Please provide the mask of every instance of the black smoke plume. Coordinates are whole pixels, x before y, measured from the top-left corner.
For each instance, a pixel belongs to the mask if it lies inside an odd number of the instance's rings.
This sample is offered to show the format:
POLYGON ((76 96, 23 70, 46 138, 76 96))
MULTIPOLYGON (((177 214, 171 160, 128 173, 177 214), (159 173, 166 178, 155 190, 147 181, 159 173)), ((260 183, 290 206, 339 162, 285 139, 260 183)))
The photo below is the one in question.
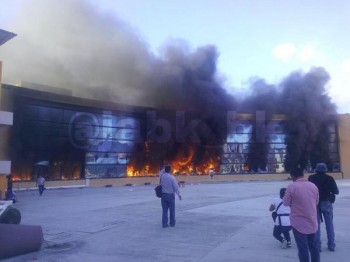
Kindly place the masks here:
POLYGON ((153 53, 139 32, 116 15, 99 9, 90 2, 85 0, 57 1, 36 0, 34 5, 29 1, 24 1, 17 9, 9 30, 16 32, 18 36, 9 44, 2 46, 0 56, 4 63, 3 82, 13 84, 17 84, 20 80, 56 87, 71 89, 74 95, 82 97, 110 101, 118 103, 161 108, 182 109, 189 110, 207 108, 215 108, 223 110, 235 103, 233 97, 228 95, 215 78, 218 53, 215 46, 209 45, 192 50, 184 40, 170 40, 160 49, 159 56, 153 53))
MULTIPOLYGON (((279 85, 275 86, 266 84, 264 80, 259 79, 254 82, 251 87, 250 94, 240 105, 240 110, 252 113, 259 111, 265 111, 267 119, 271 119, 272 114, 284 114, 287 121, 284 121, 284 131, 286 135, 286 140, 287 152, 285 162, 285 169, 289 170, 296 166, 306 168, 309 166, 314 167, 317 162, 326 162, 330 166, 335 165, 329 157, 329 143, 330 139, 328 129, 331 122, 336 122, 336 106, 331 100, 327 93, 326 86, 330 78, 329 74, 322 68, 313 68, 308 73, 296 71, 292 73, 283 80, 279 85)), ((266 157, 261 158, 261 155, 267 152, 266 143, 258 143, 253 145, 251 167, 264 166, 266 157)))
MULTIPOLYGON (((255 79, 244 100, 227 92, 218 79, 216 65, 219 54, 215 46, 209 45, 192 49, 182 40, 169 40, 162 48, 158 55, 151 51, 141 34, 134 28, 115 15, 101 10, 86 0, 56 1, 36 0, 35 5, 24 1, 16 13, 17 18, 12 21, 10 30, 19 35, 11 43, 1 47, 0 59, 4 62, 3 82, 13 84, 21 80, 52 86, 71 89, 76 96, 132 105, 152 107, 162 109, 196 111, 214 137, 213 142, 205 135, 202 142, 206 144, 219 144, 225 141, 225 113, 229 110, 253 114, 257 111, 264 111, 267 119, 274 114, 285 114, 288 120, 285 125, 287 149, 287 156, 285 162, 287 170, 296 165, 305 167, 310 160, 313 166, 317 161, 327 161, 327 140, 324 136, 330 114, 336 114, 335 105, 331 103, 325 87, 330 77, 323 68, 315 68, 306 73, 302 72, 293 72, 277 85, 268 84, 262 79, 255 79)), ((256 169, 266 165, 266 143, 255 144, 248 163, 256 169)), ((174 141, 174 147, 166 154, 175 155, 179 146, 174 141)))
POLYGON ((317 162, 325 162, 331 165, 336 163, 330 163, 329 154, 329 143, 330 139, 328 129, 329 124, 331 120, 336 120, 336 107, 331 101, 329 96, 327 95, 325 86, 331 76, 322 68, 315 68, 306 73, 296 72, 287 77, 280 85, 283 89, 281 101, 284 106, 282 112, 289 117, 285 124, 285 131, 287 135, 286 141, 287 147, 287 157, 285 163, 287 171, 296 166, 306 168, 310 162, 313 168, 317 162))

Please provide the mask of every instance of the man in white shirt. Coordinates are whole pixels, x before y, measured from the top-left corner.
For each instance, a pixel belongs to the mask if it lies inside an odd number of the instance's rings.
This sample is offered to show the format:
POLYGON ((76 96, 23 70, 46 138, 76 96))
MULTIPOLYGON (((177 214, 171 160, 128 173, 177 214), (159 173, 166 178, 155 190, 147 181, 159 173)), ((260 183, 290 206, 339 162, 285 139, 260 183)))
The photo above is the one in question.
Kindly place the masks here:
POLYGON ((168 217, 168 212, 169 210, 170 218, 170 227, 174 227, 176 223, 175 216, 175 193, 176 193, 181 201, 182 198, 180 194, 180 193, 178 184, 174 176, 170 173, 171 171, 171 167, 169 166, 165 166, 164 171, 165 172, 160 174, 160 183, 162 187, 162 195, 161 199, 162 209, 162 224, 163 228, 169 227, 168 222, 169 222, 168 217))
POLYGON ((284 196, 286 191, 286 188, 281 188, 280 191, 280 197, 278 198, 274 198, 272 203, 269 209, 271 211, 276 211, 277 215, 277 217, 275 221, 275 225, 273 231, 273 235, 277 240, 281 242, 281 247, 284 249, 288 247, 291 247, 291 241, 290 232, 292 228, 291 227, 289 215, 290 213, 290 207, 288 206, 284 206, 282 202, 284 196))
POLYGON ((214 170, 212 167, 209 171, 209 175, 210 179, 213 179, 214 174, 214 170))
POLYGON ((45 178, 43 176, 39 176, 38 181, 37 179, 37 184, 39 191, 40 197, 43 193, 45 188, 45 178))

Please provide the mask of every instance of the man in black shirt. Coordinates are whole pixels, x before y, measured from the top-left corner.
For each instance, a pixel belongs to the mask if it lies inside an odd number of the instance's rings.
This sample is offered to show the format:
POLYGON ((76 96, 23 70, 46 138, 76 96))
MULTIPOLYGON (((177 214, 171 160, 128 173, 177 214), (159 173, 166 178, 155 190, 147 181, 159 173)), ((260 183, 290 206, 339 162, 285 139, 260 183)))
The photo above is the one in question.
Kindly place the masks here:
POLYGON ((327 167, 325 163, 317 163, 315 170, 316 174, 310 175, 308 180, 316 185, 319 191, 318 217, 319 224, 318 228, 317 237, 317 244, 320 251, 321 251, 321 241, 320 224, 322 221, 322 217, 324 218, 326 229, 328 242, 327 243, 329 251, 335 251, 335 239, 333 221, 333 204, 335 197, 339 192, 337 185, 333 177, 326 174, 327 170, 327 167))

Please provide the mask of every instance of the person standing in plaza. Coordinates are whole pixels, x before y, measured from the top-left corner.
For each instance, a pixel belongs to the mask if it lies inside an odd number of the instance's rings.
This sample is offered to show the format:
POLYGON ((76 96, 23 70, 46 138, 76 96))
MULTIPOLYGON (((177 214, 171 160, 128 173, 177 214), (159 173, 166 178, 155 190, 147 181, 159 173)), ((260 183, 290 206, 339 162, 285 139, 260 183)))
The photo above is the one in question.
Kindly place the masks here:
POLYGON ((40 197, 43 193, 45 188, 45 178, 43 176, 39 176, 37 180, 37 184, 39 191, 40 197))
POLYGON ((181 200, 182 198, 180 194, 179 187, 177 182, 174 176, 170 173, 171 171, 171 166, 167 165, 164 169, 164 172, 160 174, 160 183, 162 187, 162 195, 161 199, 162 211, 162 224, 163 228, 165 228, 169 226, 168 222, 170 222, 170 227, 174 227, 176 223, 175 216, 175 194, 177 194, 179 199, 181 200), (170 216, 168 220, 168 212, 170 216))
POLYGON ((298 251, 299 262, 309 262, 311 256, 311 262, 320 262, 320 255, 316 240, 316 235, 318 227, 317 208, 319 200, 319 193, 317 187, 312 183, 307 180, 304 176, 303 169, 299 168, 296 168, 291 171, 291 177, 294 182, 288 186, 284 197, 283 198, 283 205, 291 207, 290 220, 298 251))
POLYGON ((209 176, 211 180, 213 179, 214 175, 214 169, 212 168, 210 168, 209 172, 209 176))
POLYGON ((335 197, 339 192, 337 185, 333 177, 325 173, 328 171, 327 167, 325 163, 317 163, 315 170, 316 173, 310 176, 309 176, 308 180, 316 185, 319 191, 318 217, 317 245, 321 252, 321 236, 320 225, 324 218, 326 229, 328 242, 327 243, 328 249, 331 251, 335 251, 335 238, 333 220, 333 204, 335 197))
POLYGON ((286 188, 281 188, 280 191, 280 196, 273 199, 273 201, 271 205, 270 206, 269 211, 275 211, 277 215, 275 222, 275 225, 273 231, 273 236, 281 243, 281 247, 284 249, 292 246, 291 241, 290 233, 291 227, 289 215, 290 215, 290 207, 288 206, 284 206, 282 202, 282 200, 285 194, 286 190, 286 188))
POLYGON ((6 176, 7 180, 7 189, 5 193, 5 199, 8 200, 12 200, 14 204, 16 201, 17 203, 17 198, 15 192, 13 190, 13 174, 12 176, 11 174, 6 176))

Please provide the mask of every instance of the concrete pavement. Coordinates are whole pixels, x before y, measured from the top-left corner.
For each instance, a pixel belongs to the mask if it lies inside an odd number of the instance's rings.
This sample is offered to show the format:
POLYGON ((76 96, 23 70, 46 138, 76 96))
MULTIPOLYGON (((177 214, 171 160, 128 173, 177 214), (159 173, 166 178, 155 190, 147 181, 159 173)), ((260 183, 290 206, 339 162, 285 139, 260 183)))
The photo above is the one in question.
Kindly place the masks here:
MULTIPOLYGON (((186 185, 181 191, 184 200, 176 202, 176 227, 162 229, 161 224, 161 212, 160 199, 156 198, 154 191, 154 185, 94 188, 47 189, 41 197, 36 190, 17 191, 18 201, 14 205, 22 214, 21 224, 34 225, 41 225, 44 233, 44 243, 40 251, 3 260, 8 262, 37 261, 85 261, 127 261, 208 262, 245 261, 249 262, 260 261, 278 262, 283 261, 298 261, 296 247, 293 239, 293 248, 281 249, 279 243, 272 236, 273 221, 268 210, 273 197, 277 196, 280 188, 288 186, 291 180, 275 181, 264 181, 219 183, 214 180, 206 183, 186 185)), ((350 253, 349 214, 350 180, 337 180, 340 193, 334 206, 334 220, 337 246, 335 253, 327 250, 324 223, 322 227, 323 250, 320 261, 349 261, 350 253)))

